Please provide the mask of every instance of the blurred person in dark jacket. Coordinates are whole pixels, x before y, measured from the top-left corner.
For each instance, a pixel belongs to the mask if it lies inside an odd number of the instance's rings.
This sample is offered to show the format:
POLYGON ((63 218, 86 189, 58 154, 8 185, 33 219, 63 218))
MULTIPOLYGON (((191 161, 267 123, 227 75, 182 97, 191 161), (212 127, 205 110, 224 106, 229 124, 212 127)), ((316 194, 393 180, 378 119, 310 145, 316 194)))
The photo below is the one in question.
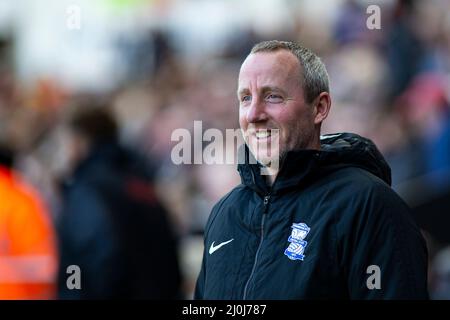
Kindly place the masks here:
POLYGON ((159 201, 153 189, 149 172, 141 157, 118 144, 116 124, 105 108, 86 108, 72 116, 68 123, 68 160, 73 171, 64 188, 63 210, 59 223, 59 232, 61 257, 59 275, 59 297, 63 299, 108 299, 112 298, 149 299, 173 299, 180 298, 179 291, 181 279, 178 262, 176 240, 170 225, 168 214, 159 201), (67 283, 70 273, 67 268, 72 265, 79 266, 81 273, 81 289, 69 289, 67 283))

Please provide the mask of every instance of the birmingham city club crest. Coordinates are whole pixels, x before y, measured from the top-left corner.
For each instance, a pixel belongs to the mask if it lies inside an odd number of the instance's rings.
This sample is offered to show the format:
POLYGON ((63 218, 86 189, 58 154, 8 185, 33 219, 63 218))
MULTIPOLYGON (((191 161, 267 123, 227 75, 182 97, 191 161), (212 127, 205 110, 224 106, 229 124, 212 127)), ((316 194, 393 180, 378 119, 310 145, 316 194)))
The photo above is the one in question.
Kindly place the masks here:
POLYGON ((284 253, 289 259, 294 260, 299 260, 303 261, 305 257, 304 252, 308 242, 303 239, 309 234, 310 228, 304 223, 293 223, 292 227, 291 225, 292 230, 291 234, 288 239, 290 243, 288 247, 284 253))

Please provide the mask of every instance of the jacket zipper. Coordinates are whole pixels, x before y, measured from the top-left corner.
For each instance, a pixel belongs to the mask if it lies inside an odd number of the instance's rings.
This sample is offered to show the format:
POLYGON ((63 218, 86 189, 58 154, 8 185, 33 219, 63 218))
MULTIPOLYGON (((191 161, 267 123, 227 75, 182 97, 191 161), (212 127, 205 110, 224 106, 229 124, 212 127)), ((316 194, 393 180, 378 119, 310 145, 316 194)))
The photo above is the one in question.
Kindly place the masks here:
POLYGON ((247 293, 248 287, 255 271, 257 264, 259 252, 261 248, 264 238, 264 224, 267 213, 268 206, 270 198, 269 194, 264 197, 264 203, 263 201, 264 208, 262 217, 261 222, 261 235, 259 245, 256 252, 253 267, 250 275, 248 279, 244 288, 243 299, 244 300, 246 300, 247 293))

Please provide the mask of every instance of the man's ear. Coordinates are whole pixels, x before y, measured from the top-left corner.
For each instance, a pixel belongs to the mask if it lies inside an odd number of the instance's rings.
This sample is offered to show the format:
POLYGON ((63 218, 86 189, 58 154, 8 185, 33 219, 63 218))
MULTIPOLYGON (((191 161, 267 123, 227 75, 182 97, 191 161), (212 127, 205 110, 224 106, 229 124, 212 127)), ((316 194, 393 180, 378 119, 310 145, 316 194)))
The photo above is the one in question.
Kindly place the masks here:
POLYGON ((314 109, 315 113, 314 124, 316 125, 320 125, 323 121, 327 117, 330 110, 331 104, 331 97, 329 93, 327 92, 323 92, 319 94, 319 95, 314 101, 314 109))

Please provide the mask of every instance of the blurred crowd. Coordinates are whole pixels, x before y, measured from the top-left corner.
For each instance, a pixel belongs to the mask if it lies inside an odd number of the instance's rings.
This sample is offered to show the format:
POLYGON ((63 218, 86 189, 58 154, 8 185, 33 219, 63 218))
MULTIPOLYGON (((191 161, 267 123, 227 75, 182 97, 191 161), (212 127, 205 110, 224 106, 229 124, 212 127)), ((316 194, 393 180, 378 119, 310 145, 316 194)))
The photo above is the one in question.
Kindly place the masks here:
MULTIPOLYGON (((77 55, 64 72, 57 56, 67 52, 58 47, 46 49, 55 55, 53 72, 26 71, 32 67, 33 47, 27 46, 20 23, 0 26, 0 298, 77 298, 65 290, 66 266, 83 259, 86 275, 91 274, 98 292, 83 297, 103 297, 114 290, 99 282, 102 274, 118 286, 126 277, 110 271, 120 264, 122 273, 134 273, 147 288, 152 286, 168 290, 133 288, 115 294, 119 297, 191 298, 202 255, 202 233, 212 205, 240 181, 234 165, 176 165, 171 161, 172 131, 178 128, 193 129, 194 119, 203 121, 203 130, 214 128, 221 130, 238 128, 237 77, 240 64, 254 43, 269 39, 292 40, 312 49, 325 61, 331 80, 332 108, 322 133, 354 132, 372 139, 385 156, 392 169, 393 187, 411 206, 427 240, 430 257, 430 295, 436 299, 450 299, 450 221, 448 217, 450 196, 450 0, 415 1, 411 0, 371 1, 381 7, 381 29, 369 30, 366 25, 368 1, 359 0, 319 1, 214 1, 110 1, 108 9, 122 27, 108 31, 109 46, 91 57, 81 53, 79 71, 77 55), (23 264, 27 287, 11 291, 20 276, 11 274, 23 264), (17 203, 22 216, 15 222, 7 216, 12 206, 3 210, 4 203, 17 203), (104 217, 109 211, 117 211, 112 222, 104 217), (131 198, 124 198, 123 186, 129 187, 131 198), (112 260, 105 256, 108 250, 116 253, 112 260), (99 65, 108 67, 102 79, 99 65), (140 211, 152 212, 152 218, 145 217, 140 211), (124 265, 123 259, 137 260, 124 265), (109 66, 101 59, 112 60, 109 66)), ((87 28, 63 32, 71 37, 78 32, 89 38, 89 25, 87 21, 87 28)), ((42 52, 38 40, 34 39, 37 52, 42 52)), ((102 37, 92 32, 93 42, 102 37)))

